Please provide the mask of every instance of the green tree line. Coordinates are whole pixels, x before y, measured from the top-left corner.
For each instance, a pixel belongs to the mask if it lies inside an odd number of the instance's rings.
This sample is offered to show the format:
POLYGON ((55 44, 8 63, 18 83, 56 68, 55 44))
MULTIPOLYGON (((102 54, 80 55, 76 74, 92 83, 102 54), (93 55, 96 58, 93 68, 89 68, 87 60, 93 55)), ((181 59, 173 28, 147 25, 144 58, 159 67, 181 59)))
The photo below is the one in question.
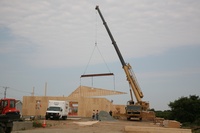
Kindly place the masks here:
POLYGON ((156 117, 159 117, 164 118, 170 120, 176 120, 182 123, 183 125, 188 126, 196 125, 194 126, 200 126, 200 97, 195 95, 191 95, 188 97, 182 97, 177 100, 174 101, 169 103, 168 105, 170 108, 170 110, 160 111, 156 111, 153 109, 151 110, 155 111, 156 117))

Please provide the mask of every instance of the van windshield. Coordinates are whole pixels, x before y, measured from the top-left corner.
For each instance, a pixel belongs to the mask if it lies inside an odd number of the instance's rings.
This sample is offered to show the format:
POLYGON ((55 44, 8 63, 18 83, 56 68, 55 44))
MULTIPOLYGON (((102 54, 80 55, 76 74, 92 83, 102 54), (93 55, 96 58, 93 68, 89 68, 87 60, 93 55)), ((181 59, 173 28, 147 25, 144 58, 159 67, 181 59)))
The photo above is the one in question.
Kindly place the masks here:
POLYGON ((59 107, 50 107, 46 110, 51 111, 60 111, 62 109, 59 107))

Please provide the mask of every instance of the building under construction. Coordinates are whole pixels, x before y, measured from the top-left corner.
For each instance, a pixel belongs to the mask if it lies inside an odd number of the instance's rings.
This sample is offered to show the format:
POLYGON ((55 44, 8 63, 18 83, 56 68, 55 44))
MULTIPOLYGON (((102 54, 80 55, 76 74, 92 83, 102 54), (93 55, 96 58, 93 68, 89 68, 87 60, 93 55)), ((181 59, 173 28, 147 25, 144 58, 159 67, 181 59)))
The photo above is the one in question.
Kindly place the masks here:
POLYGON ((97 110, 101 111, 101 110, 109 112, 111 110, 115 113, 125 113, 125 105, 114 105, 112 102, 105 98, 100 98, 96 96, 118 95, 121 94, 126 94, 125 92, 121 92, 117 91, 109 90, 98 88, 83 86, 79 86, 76 90, 71 93, 68 97, 52 96, 24 96, 23 99, 22 115, 25 116, 45 116, 46 111, 48 106, 48 101, 51 100, 64 100, 69 101, 70 107, 70 111, 69 115, 73 115, 83 117, 91 117, 92 113, 92 110, 97 110))

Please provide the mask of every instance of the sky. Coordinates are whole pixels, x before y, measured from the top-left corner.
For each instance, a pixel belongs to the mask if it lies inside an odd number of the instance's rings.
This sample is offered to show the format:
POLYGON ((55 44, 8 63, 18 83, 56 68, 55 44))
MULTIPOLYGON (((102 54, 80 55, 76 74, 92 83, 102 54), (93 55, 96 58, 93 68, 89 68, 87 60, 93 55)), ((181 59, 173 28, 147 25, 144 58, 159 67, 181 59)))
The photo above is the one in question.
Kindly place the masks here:
POLYGON ((169 109, 168 104, 184 96, 195 95, 200 96, 200 5, 200 1, 196 0, 128 0, 124 1, 118 0, 86 0, 82 1, 66 0, 34 0, 0 0, 0 97, 3 98, 5 87, 7 87, 6 96, 22 100, 22 96, 30 96, 34 87, 34 95, 43 97, 44 93, 45 83, 47 83, 47 96, 67 96, 81 85, 125 92, 128 94, 105 97, 114 101, 114 104, 121 104, 125 105, 130 98, 128 82, 120 61, 102 22, 95 8, 98 5, 109 27, 126 63, 130 63, 136 76, 144 96, 143 100, 150 102, 150 108, 157 110, 165 110, 169 109), (88 78, 80 78, 81 75, 95 73, 106 73, 111 71, 115 76, 111 76, 88 78))

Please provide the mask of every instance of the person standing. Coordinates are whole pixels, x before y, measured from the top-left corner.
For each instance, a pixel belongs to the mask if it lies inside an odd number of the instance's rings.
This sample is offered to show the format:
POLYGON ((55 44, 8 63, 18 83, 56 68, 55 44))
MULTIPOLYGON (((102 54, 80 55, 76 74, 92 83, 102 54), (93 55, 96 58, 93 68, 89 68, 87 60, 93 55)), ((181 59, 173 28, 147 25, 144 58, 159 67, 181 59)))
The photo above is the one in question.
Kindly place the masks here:
POLYGON ((112 111, 110 109, 109 113, 111 117, 112 115, 112 111))
POLYGON ((94 121, 95 117, 95 110, 93 110, 92 114, 92 118, 94 121))
POLYGON ((99 115, 98 111, 97 109, 96 116, 96 120, 99 120, 99 117, 98 119, 99 115))

